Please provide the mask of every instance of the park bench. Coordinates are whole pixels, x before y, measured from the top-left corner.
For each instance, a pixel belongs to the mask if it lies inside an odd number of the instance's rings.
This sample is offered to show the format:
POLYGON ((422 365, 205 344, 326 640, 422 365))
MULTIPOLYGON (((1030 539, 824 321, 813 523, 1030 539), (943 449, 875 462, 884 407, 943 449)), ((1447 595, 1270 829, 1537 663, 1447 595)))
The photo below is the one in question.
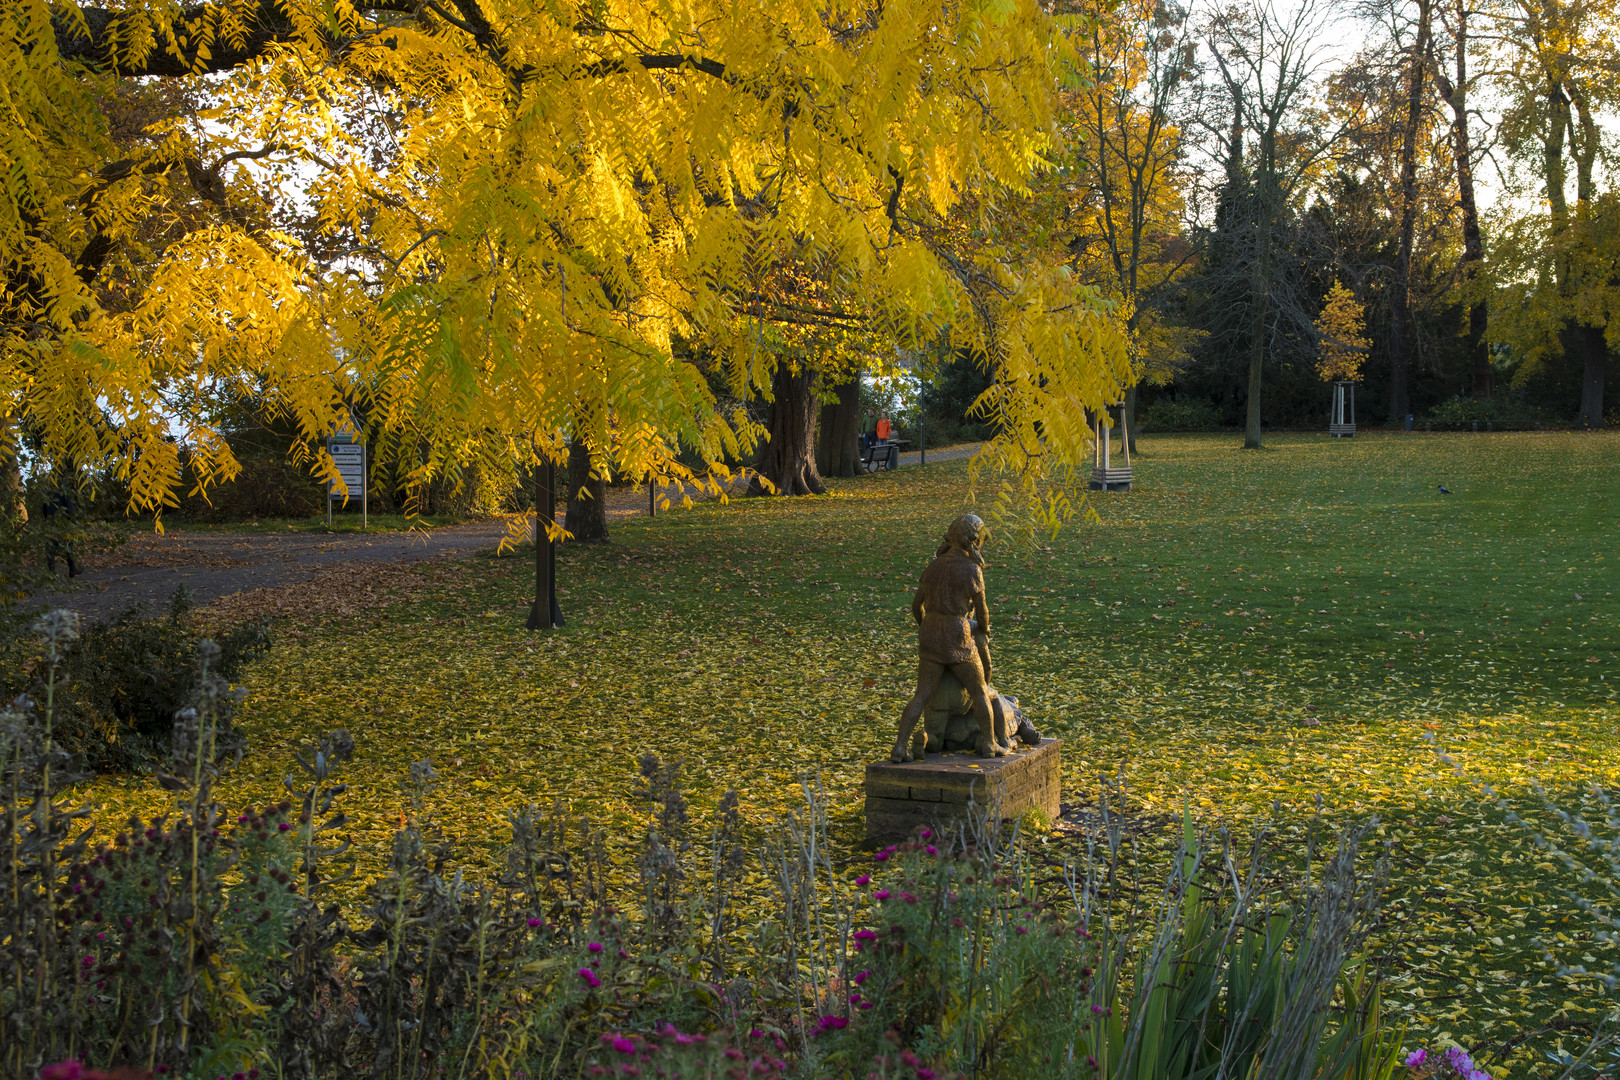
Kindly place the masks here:
POLYGON ((900 446, 892 441, 887 443, 870 445, 866 448, 863 464, 864 472, 871 473, 885 468, 894 469, 899 465, 900 446))

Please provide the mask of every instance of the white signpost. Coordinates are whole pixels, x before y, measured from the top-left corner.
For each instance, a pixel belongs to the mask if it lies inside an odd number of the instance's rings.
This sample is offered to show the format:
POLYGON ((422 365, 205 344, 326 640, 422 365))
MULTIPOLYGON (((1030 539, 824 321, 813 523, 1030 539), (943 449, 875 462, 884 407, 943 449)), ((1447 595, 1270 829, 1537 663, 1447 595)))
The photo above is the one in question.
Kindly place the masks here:
POLYGON ((362 504, 362 529, 368 526, 367 454, 364 444, 357 441, 352 428, 346 428, 327 440, 327 448, 333 460, 346 492, 335 482, 329 484, 327 512, 328 526, 332 524, 332 503, 337 500, 346 503, 358 491, 362 504))

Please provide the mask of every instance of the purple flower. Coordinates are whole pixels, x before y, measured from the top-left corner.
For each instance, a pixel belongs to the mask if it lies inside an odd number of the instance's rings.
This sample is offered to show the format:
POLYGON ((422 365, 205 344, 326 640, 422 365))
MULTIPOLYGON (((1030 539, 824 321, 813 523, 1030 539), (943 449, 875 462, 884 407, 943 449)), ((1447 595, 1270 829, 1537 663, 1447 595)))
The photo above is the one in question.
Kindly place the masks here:
POLYGON ((542 925, 543 920, 536 918, 529 918, 527 921, 527 925, 531 928, 538 927, 542 925))
POLYGON ((874 859, 879 862, 883 862, 889 860, 890 854, 885 851, 880 851, 874 855, 874 859))
POLYGON ((863 984, 866 979, 870 977, 871 973, 870 969, 864 969, 853 976, 853 982, 857 985, 863 984))
POLYGON ((864 887, 870 883, 871 879, 870 875, 863 874, 855 880, 856 887, 864 887))
POLYGON ((933 834, 930 828, 925 827, 919 830, 919 837, 924 840, 928 840, 932 838, 933 834))
POLYGON ((587 945, 587 949, 590 953, 597 954, 602 953, 604 948, 603 945, 597 942, 592 942, 587 945))
POLYGON ((847 1019, 840 1016, 828 1015, 820 1018, 817 1031, 823 1031, 831 1029, 842 1029, 846 1027, 848 1023, 847 1019))
POLYGON ((636 1044, 630 1039, 622 1036, 614 1037, 612 1044, 614 1049, 618 1052, 625 1054, 634 1054, 636 1051, 636 1044))
POLYGON ((928 844, 925 849, 928 855, 935 856, 939 853, 934 845, 928 844))
POLYGON ((594 989, 601 986, 601 981, 594 971, 588 967, 580 967, 577 972, 578 976, 590 987, 594 989))
POLYGON ((62 1062, 47 1066, 40 1071, 41 1080, 77 1080, 84 1075, 84 1066, 79 1061, 70 1059, 62 1062))
POLYGON ((891 895, 890 891, 886 889, 880 889, 873 893, 873 896, 875 900, 881 901, 889 899, 891 895))
POLYGON ((1426 1049, 1420 1049, 1411 1053, 1405 1060, 1406 1066, 1410 1068, 1416 1068, 1421 1066, 1425 1062, 1428 1052, 1426 1049))

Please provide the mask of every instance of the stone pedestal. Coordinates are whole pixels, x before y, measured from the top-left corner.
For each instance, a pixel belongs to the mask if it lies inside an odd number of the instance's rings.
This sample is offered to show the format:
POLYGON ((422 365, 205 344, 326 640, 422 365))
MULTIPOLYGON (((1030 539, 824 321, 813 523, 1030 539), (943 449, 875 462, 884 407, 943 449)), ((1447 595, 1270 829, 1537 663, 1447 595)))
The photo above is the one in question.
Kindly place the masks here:
POLYGON ((928 754, 924 760, 895 765, 885 760, 867 765, 865 784, 866 839, 889 842, 906 838, 918 825, 948 824, 965 816, 970 795, 979 808, 998 805, 1001 819, 1015 818, 1030 808, 1039 809, 1053 822, 1059 815, 1060 739, 1044 738, 1038 746, 1020 748, 1005 758, 981 758, 971 753, 928 754))

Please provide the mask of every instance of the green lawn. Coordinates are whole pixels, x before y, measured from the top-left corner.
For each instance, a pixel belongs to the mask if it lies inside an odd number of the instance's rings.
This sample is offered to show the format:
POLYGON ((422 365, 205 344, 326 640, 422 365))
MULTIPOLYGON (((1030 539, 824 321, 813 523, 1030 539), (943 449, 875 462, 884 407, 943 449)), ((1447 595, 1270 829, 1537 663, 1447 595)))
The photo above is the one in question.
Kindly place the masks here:
MULTIPOLYGON (((1101 524, 1076 528, 1035 552, 991 547, 989 579, 997 686, 1019 696, 1041 730, 1064 738, 1065 803, 1094 800, 1103 777, 1124 782, 1132 811, 1151 821, 1190 802, 1203 823, 1298 837, 1318 812, 1333 824, 1379 815, 1393 862, 1389 918, 1374 950, 1411 1046, 1451 1038, 1479 1052, 1494 1073, 1526 1074, 1545 1048, 1577 1046, 1609 1001, 1551 972, 1536 939, 1546 939, 1564 962, 1600 965, 1609 957, 1567 897, 1575 878, 1537 853, 1469 783, 1488 782, 1527 809, 1537 782, 1572 808, 1589 782, 1612 783, 1620 712, 1616 605, 1620 436, 1526 433, 1487 435, 1274 436, 1266 452, 1241 452, 1233 435, 1145 438, 1134 492, 1093 497, 1101 524), (1437 760, 1430 739, 1459 763, 1461 780, 1437 760)), ((990 500, 968 492, 966 463, 957 461, 832 483, 828 498, 709 505, 618 523, 611 546, 568 548, 558 557, 568 629, 544 636, 523 632, 533 565, 523 554, 480 560, 358 623, 336 626, 296 617, 247 680, 253 754, 226 786, 230 799, 275 799, 294 748, 319 728, 349 726, 361 745, 349 802, 356 840, 375 865, 402 810, 398 781, 411 761, 430 756, 443 773, 436 812, 448 831, 475 846, 500 839, 504 806, 564 796, 622 828, 633 824, 629 790, 637 756, 649 750, 684 762, 700 811, 732 787, 757 821, 793 803, 799 773, 817 769, 837 799, 838 824, 852 848, 860 830, 862 766, 886 751, 915 666, 910 591, 950 516, 990 500)), ((132 780, 100 787, 108 813, 162 806, 157 789, 132 780)))

